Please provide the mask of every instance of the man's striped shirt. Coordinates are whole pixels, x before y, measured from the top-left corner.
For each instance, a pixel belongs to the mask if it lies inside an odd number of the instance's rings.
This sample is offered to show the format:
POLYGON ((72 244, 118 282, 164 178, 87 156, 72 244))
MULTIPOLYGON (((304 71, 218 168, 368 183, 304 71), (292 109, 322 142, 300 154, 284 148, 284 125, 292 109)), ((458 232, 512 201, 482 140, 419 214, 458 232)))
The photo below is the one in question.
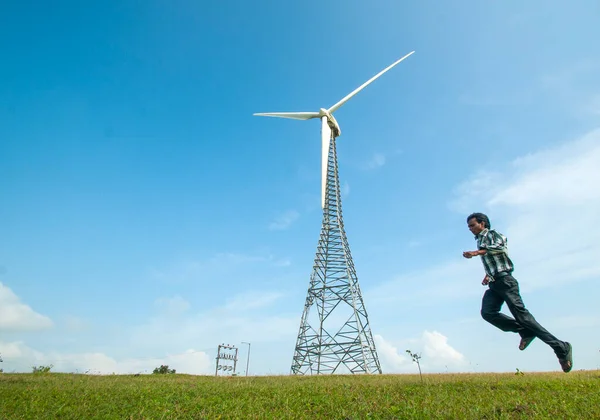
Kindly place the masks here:
POLYGON ((485 272, 492 278, 500 272, 507 271, 512 274, 514 266, 508 255, 507 238, 494 230, 486 228, 476 236, 477 244, 479 250, 486 249, 487 253, 481 256, 485 272))

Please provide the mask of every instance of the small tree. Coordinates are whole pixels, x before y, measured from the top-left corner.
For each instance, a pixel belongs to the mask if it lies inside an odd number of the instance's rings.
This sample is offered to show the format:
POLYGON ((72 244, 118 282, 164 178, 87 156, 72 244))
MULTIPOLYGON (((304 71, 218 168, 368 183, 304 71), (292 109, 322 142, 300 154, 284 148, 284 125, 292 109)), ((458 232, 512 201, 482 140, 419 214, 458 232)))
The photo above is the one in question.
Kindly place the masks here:
POLYGON ((419 361, 422 355, 414 353, 410 350, 406 350, 406 354, 407 352, 411 357, 413 362, 417 363, 419 371, 421 382, 423 381, 422 376, 422 374, 419 361))
POLYGON ((53 366, 51 363, 50 365, 46 366, 42 365, 38 366, 33 366, 32 368, 32 372, 35 373, 45 374, 50 372, 53 366))
POLYGON ((161 365, 161 366, 156 368, 153 370, 153 374, 175 374, 177 370, 173 369, 169 369, 169 366, 167 365, 161 365))

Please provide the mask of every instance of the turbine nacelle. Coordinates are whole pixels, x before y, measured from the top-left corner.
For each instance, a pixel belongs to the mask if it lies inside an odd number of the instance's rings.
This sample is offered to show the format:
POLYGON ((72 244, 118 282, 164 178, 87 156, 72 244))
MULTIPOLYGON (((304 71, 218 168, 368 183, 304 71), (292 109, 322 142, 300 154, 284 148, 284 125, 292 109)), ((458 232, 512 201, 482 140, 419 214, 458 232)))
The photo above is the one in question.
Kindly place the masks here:
POLYGON ((329 110, 322 108, 321 108, 319 113, 322 118, 323 116, 327 117, 327 119, 328 125, 331 130, 331 135, 334 139, 335 138, 339 137, 341 134, 341 130, 339 125, 337 121, 329 110))

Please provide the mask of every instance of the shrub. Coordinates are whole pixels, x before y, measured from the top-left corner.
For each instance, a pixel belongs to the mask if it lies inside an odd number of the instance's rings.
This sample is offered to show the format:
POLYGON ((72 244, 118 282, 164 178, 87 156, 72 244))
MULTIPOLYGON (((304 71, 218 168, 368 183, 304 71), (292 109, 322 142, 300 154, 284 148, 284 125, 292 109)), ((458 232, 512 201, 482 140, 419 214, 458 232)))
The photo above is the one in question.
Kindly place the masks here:
POLYGON ((162 366, 158 367, 153 370, 153 374, 174 374, 176 373, 175 369, 169 369, 169 366, 167 365, 160 365, 162 366))

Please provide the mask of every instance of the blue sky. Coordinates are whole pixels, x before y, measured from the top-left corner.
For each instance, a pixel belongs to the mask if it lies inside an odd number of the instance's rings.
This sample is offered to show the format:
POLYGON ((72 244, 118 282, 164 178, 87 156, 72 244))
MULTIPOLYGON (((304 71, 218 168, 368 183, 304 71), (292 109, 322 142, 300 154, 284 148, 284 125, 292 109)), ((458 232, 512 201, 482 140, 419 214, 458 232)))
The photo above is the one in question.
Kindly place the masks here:
POLYGON ((0 345, 4 371, 29 371, 33 365, 52 363, 57 371, 146 372, 165 362, 182 373, 212 373, 218 343, 237 344, 244 359, 247 341, 252 343, 250 374, 288 374, 321 224, 319 123, 253 117, 254 112, 313 111, 333 104, 383 68, 413 49, 417 52, 368 87, 335 113, 343 132, 337 142, 345 225, 384 373, 416 371, 404 350, 420 351, 425 372, 559 370, 550 347, 535 341, 525 353, 517 351, 518 337, 495 329, 479 317, 482 269, 480 261, 462 259, 461 253, 475 246, 464 219, 472 211, 487 211, 494 226, 508 237, 525 303, 545 328, 574 345, 576 370, 600 367, 598 334, 599 227, 600 135, 600 55, 597 2, 502 2, 480 1, 399 3, 346 1, 286 3, 231 1, 209 2, 109 2, 93 5, 63 0, 50 6, 15 0, 4 5, 0 25, 0 345))

